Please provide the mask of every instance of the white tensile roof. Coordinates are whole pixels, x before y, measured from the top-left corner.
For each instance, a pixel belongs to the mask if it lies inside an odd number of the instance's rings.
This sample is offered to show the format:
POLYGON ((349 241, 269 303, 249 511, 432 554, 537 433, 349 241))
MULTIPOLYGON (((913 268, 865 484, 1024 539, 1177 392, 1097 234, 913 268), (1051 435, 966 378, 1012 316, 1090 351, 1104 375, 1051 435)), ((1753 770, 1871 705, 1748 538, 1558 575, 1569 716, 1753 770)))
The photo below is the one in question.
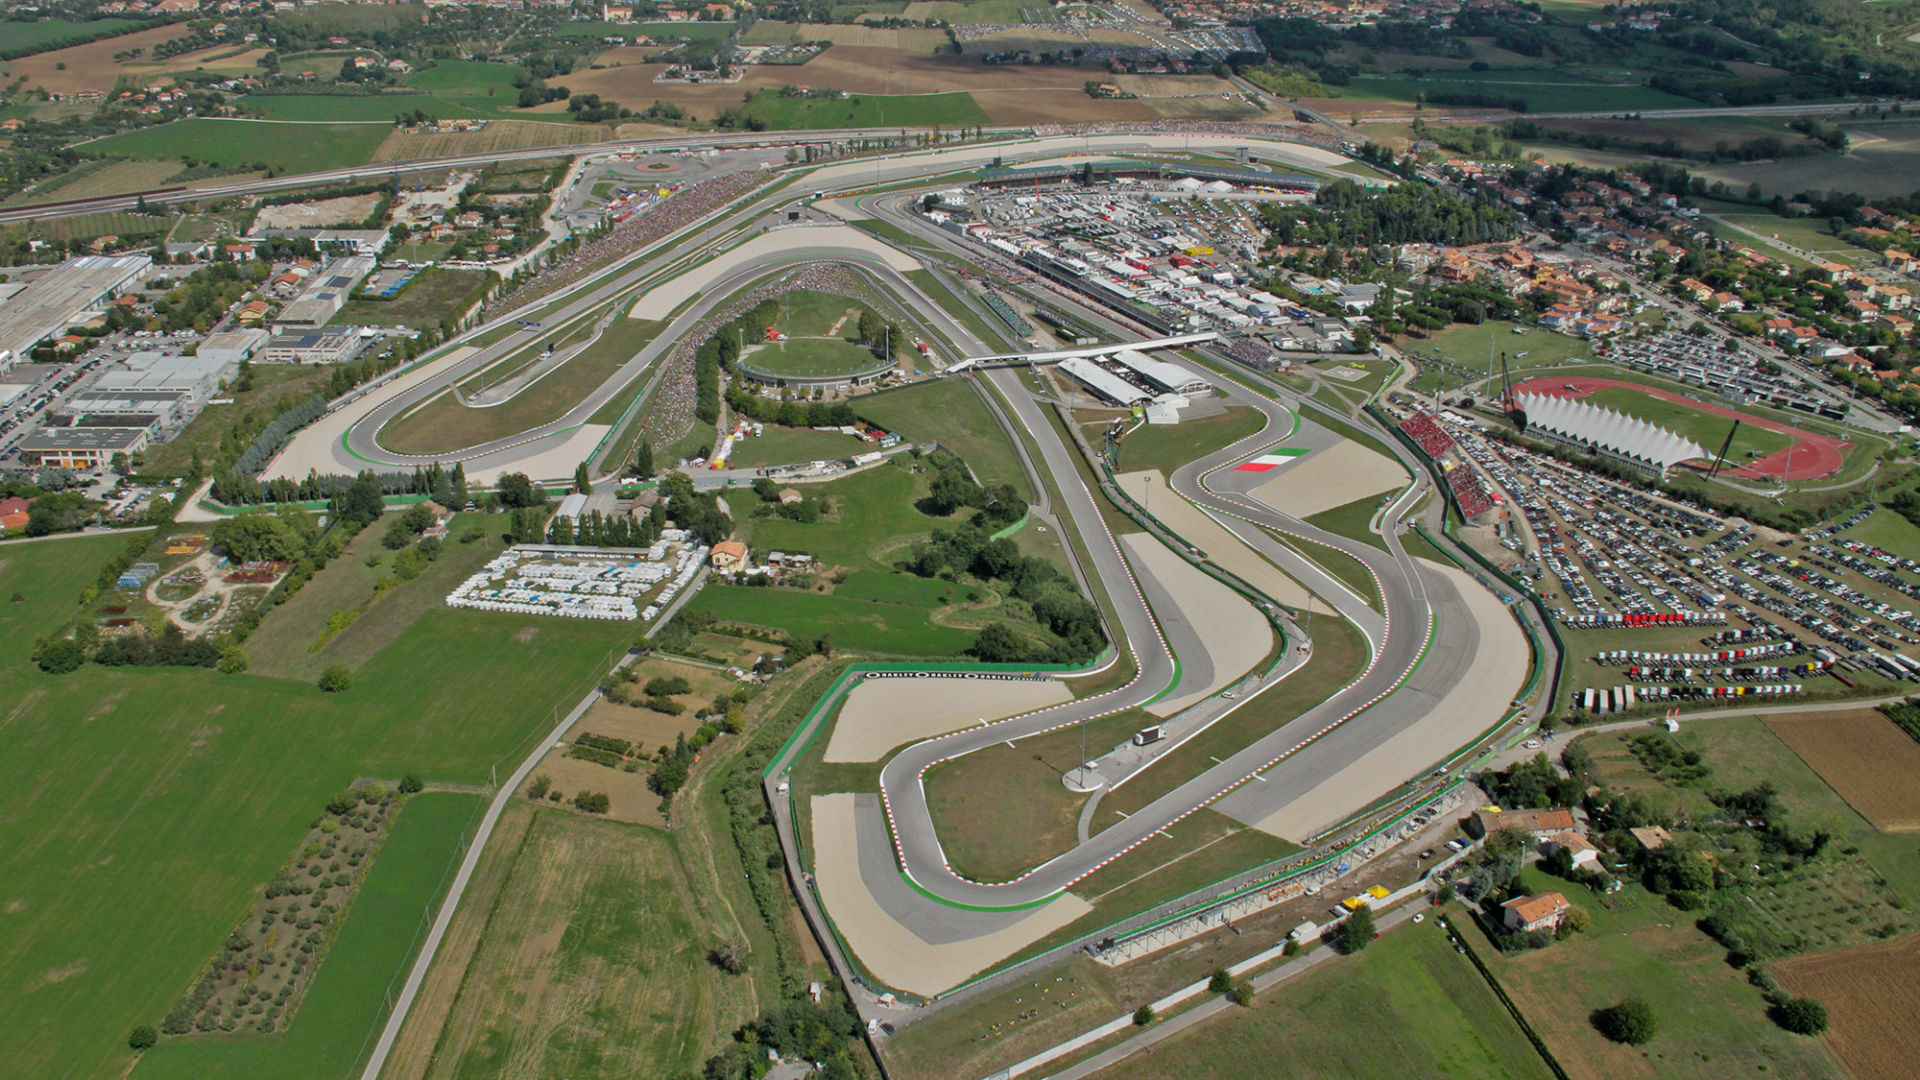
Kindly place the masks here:
POLYGON ((1657 467, 1663 472, 1679 462, 1704 459, 1709 455, 1700 445, 1673 432, 1632 416, 1576 399, 1548 395, 1515 394, 1515 400, 1525 415, 1529 427, 1536 426, 1559 435, 1578 440, 1657 467))

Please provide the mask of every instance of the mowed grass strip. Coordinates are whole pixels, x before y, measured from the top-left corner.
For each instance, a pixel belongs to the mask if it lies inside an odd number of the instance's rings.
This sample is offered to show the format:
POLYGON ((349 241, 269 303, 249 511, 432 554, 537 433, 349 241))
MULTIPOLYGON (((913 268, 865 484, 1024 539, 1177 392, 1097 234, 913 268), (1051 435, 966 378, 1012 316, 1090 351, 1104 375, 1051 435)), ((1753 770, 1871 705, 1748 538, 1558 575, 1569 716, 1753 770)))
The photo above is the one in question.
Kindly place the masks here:
POLYGON ((188 1080, 212 1076, 246 1076, 259 1079, 345 1076, 363 1061, 388 1010, 389 992, 396 989, 421 940, 485 805, 480 795, 426 792, 409 799, 396 820, 315 979, 286 1032, 275 1036, 235 1037, 208 1036, 166 1041, 141 1059, 139 1076, 188 1080))
MULTIPOLYGON (((33 640, 58 628, 78 593, 126 536, 39 541, 0 549, 0 593, 25 598, 0 607, 0 692, 8 750, 0 759, 0 816, 15 826, 0 835, 0 864, 10 868, 0 899, 7 926, 0 948, 0 1024, 36 1035, 7 1048, 7 1072, 21 1076, 118 1076, 130 1061, 123 1035, 135 1023, 156 1023, 189 987, 308 829, 325 798, 360 777, 395 778, 414 770, 431 782, 484 784, 492 768, 515 761, 604 670, 632 632, 624 625, 429 610, 357 672, 350 692, 328 696, 305 682, 205 670, 85 668, 67 677, 44 676, 27 662, 33 640)), ((240 1069, 204 1071, 198 1075, 254 1075, 240 1069)), ((358 1042, 361 1031, 331 1036, 358 1042)), ((376 1000, 391 972, 373 986, 376 1000)))
POLYGON ((534 815, 465 972, 462 986, 425 1075, 431 1078, 691 1074, 732 1029, 752 1017, 753 982, 728 975, 706 959, 716 935, 682 866, 674 836, 659 830, 592 819, 558 808, 527 808, 514 811, 534 815))
POLYGON ((1130 1058, 1101 1075, 1119 1080, 1252 1080, 1256 1077, 1342 1077, 1357 1080, 1401 1080, 1408 1076, 1476 1079, 1489 1077, 1529 1080, 1553 1075, 1468 959, 1456 953, 1436 923, 1397 928, 1357 955, 1334 959, 1257 997, 1252 1007, 1230 1010, 1130 1058))
POLYGON ((415 454, 442 453, 506 437, 558 420, 579 404, 650 342, 661 324, 650 320, 616 318, 598 339, 500 405, 484 408, 465 407, 446 394, 382 429, 378 438, 382 445, 397 452, 415 454))
POLYGON ((226 167, 265 165, 290 173, 317 172, 369 163, 389 129, 378 124, 301 124, 203 118, 189 118, 166 124, 110 136, 83 144, 82 152, 97 156, 174 160, 185 157, 226 167))

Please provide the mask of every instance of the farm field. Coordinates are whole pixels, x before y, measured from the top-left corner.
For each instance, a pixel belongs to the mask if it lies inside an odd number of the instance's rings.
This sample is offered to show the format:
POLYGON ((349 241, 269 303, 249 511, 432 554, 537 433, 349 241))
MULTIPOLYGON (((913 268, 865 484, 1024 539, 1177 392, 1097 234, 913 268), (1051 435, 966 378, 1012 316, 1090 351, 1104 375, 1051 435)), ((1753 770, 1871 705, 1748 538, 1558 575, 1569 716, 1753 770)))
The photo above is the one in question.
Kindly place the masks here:
POLYGON ((1801 191, 1832 186, 1835 175, 1845 175, 1846 189, 1873 198, 1909 194, 1920 162, 1920 125, 1908 120, 1843 125, 1852 143, 1847 153, 1748 163, 1700 166, 1695 172, 1711 181, 1722 180, 1741 188, 1757 181, 1768 196, 1779 194, 1790 198, 1801 191))
POLYGON ((1911 779, 1920 773, 1920 745, 1878 710, 1864 709, 1841 712, 1771 717, 1768 726, 1833 788, 1847 803, 1881 831, 1903 833, 1920 832, 1920 789, 1916 789, 1911 779))
POLYGON ((742 44, 755 45, 789 44, 810 41, 829 41, 838 45, 882 48, 918 52, 929 52, 947 43, 948 36, 941 30, 917 28, 892 29, 855 23, 799 24, 762 19, 756 22, 742 40, 742 44))
POLYGON ((33 191, 8 198, 3 205, 12 206, 124 193, 160 187, 181 170, 179 163, 154 161, 95 161, 84 163, 66 173, 43 182, 33 191))
POLYGON ((365 325, 425 327, 436 324, 444 317, 451 315, 457 319, 483 296, 495 275, 485 270, 449 270, 435 267, 420 271, 392 300, 353 298, 332 320, 343 325, 365 325))
POLYGON ((771 91, 760 91, 747 103, 746 108, 765 114, 770 129, 789 130, 884 127, 888 125, 962 127, 988 123, 988 117, 967 92, 918 95, 860 95, 844 99, 824 98, 784 98, 771 91))
POLYGON ((589 818, 566 809, 538 807, 517 801, 486 861, 505 864, 500 887, 475 914, 484 920, 475 949, 459 974, 459 992, 425 1070, 399 1070, 398 1075, 453 1078, 691 1074, 730 1031, 756 1014, 757 999, 773 990, 758 978, 729 976, 707 960, 714 941, 739 934, 711 894, 704 895, 686 871, 676 833, 589 818))
POLYGON ((426 793, 411 797, 400 812, 334 942, 285 1034, 266 1037, 203 1037, 163 1043, 142 1057, 137 1075, 165 1080, 237 1074, 256 1078, 346 1076, 360 1063, 385 1019, 387 995, 403 976, 427 928, 426 913, 443 895, 485 806, 474 794, 426 793))
POLYGON ((9 61, 0 61, 0 79, 9 82, 24 79, 26 87, 67 94, 89 89, 109 92, 122 74, 136 74, 139 69, 114 59, 115 55, 137 49, 146 50, 159 43, 191 33, 191 26, 175 23, 36 54, 9 61))
MULTIPOLYGON (((1528 112, 1576 111, 1587 110, 1681 108, 1697 105, 1695 101, 1633 83, 1613 84, 1538 68, 1512 68, 1475 72, 1449 73, 1421 78, 1407 75, 1357 75, 1341 92, 1341 97, 1368 100, 1418 101, 1427 96, 1450 93, 1523 100, 1528 112)), ((1435 104, 1434 108, 1466 108, 1435 104)))
POLYGON ((447 101, 436 95, 425 93, 366 95, 255 95, 240 100, 239 105, 270 120, 287 121, 379 122, 392 123, 398 115, 421 111, 432 117, 481 117, 489 114, 447 101))
MULTIPOLYGON (((628 627, 426 610, 358 671, 351 692, 326 696, 309 683, 199 669, 88 668, 65 678, 42 674, 26 662, 32 640, 63 622, 79 589, 127 539, 113 536, 30 543, 5 550, 0 589, 26 597, 0 612, 0 687, 11 702, 0 814, 21 826, 0 838, 0 863, 12 869, 0 899, 10 913, 0 948, 0 983, 34 991, 0 995, 0 1021, 37 1037, 10 1047, 8 1071, 24 1076, 119 1075, 129 1060, 123 1035, 133 1024, 156 1022, 184 992, 308 829, 323 800, 358 777, 394 778, 415 769, 430 783, 484 784, 492 767, 518 757, 559 704, 572 702, 630 635, 628 627), (490 679, 480 672, 539 671, 539 678, 490 679)), ((453 848, 407 857, 437 875, 453 848)), ((376 1001, 389 969, 375 977, 373 996, 352 993, 355 1003, 376 1001)), ((361 1031, 335 1040, 356 1053, 361 1031)))
POLYGON ((158 126, 114 135, 82 144, 81 152, 100 156, 166 160, 184 157, 229 167, 259 164, 294 173, 314 172, 369 163, 388 130, 383 126, 371 124, 280 124, 264 121, 189 118, 158 126))
POLYGON ((164 236, 172 224, 172 219, 129 212, 114 212, 83 215, 8 226, 0 230, 0 236, 11 242, 26 238, 37 238, 63 242, 77 238, 88 239, 110 233, 127 238, 164 236))
POLYGON ((855 399, 856 413, 862 418, 914 441, 937 441, 961 456, 984 484, 1010 483, 1027 500, 1034 497, 1030 480, 1004 430, 971 383, 955 378, 921 383, 855 399))
MULTIPOLYGON (((603 142, 613 137, 613 130, 605 125, 494 119, 481 131, 410 134, 400 129, 378 129, 384 134, 369 159, 376 162, 444 157, 551 146, 556 148, 603 142)), ((656 132, 650 125, 621 125, 623 133, 634 135, 656 132), (627 132, 630 127, 640 130, 627 132)))
POLYGON ((1915 1042, 1912 1018, 1920 1007, 1920 937, 1911 935, 1890 941, 1796 958, 1771 967, 1782 987, 1792 994, 1816 998, 1827 1008, 1831 1026, 1822 1039, 1852 1080, 1899 1080, 1910 1075, 1920 1045, 1915 1042))
POLYGON ((1407 1076, 1471 1078, 1500 1076, 1517 1080, 1548 1077, 1552 1074, 1469 960, 1455 952, 1436 922, 1398 927, 1355 957, 1335 959, 1258 997, 1252 1007, 1225 1012, 1100 1074, 1117 1080, 1251 1080, 1256 1077, 1312 1078, 1337 1076, 1363 1080, 1399 1080, 1407 1076))
MULTIPOLYGON (((1782 1031, 1766 1017, 1760 992, 1725 961, 1725 951, 1660 898, 1633 883, 1609 898, 1576 891, 1568 897, 1591 913, 1593 929, 1529 954, 1501 954, 1479 928, 1462 926, 1479 953, 1573 1080, 1633 1080, 1650 1077, 1696 1078, 1751 1077, 1764 1068, 1769 1075, 1839 1078, 1840 1074, 1816 1042, 1782 1031), (1659 1024, 1658 1035, 1647 1051, 1607 1041, 1591 1024, 1588 1014, 1632 995, 1651 1003, 1659 1024)), ((1554 888, 1561 884, 1536 870, 1522 874, 1528 889, 1554 888)))
POLYGON ((12 50, 44 48, 81 37, 130 31, 147 25, 144 21, 124 18, 104 18, 80 22, 52 19, 32 21, 7 21, 4 32, 6 49, 12 50))

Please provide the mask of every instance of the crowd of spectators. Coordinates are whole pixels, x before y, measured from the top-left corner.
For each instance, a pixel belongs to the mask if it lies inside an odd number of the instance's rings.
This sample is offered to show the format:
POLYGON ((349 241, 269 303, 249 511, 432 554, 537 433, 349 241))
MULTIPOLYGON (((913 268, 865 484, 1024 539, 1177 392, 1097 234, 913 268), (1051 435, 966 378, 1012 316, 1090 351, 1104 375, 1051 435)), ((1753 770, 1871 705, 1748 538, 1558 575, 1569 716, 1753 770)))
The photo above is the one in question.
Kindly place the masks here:
POLYGON ((1455 446, 1454 441, 1438 424, 1430 413, 1423 410, 1416 410, 1408 415, 1401 423, 1402 430, 1431 458, 1437 459, 1455 446))

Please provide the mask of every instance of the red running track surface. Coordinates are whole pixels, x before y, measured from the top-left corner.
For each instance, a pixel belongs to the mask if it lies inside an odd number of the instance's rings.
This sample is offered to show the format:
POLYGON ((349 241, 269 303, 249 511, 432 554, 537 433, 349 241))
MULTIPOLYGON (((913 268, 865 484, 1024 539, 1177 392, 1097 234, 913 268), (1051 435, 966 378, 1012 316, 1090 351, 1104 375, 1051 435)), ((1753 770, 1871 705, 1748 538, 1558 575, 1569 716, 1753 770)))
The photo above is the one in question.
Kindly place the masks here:
POLYGON ((1791 478, 1795 480, 1817 479, 1833 475, 1843 466, 1847 452, 1855 445, 1825 436, 1796 431, 1790 424, 1754 416, 1724 407, 1696 401, 1675 393, 1619 380, 1583 377, 1537 377, 1515 384, 1514 392, 1569 398, 1579 398, 1606 388, 1622 387, 1712 414, 1788 435, 1797 439, 1789 447, 1739 466, 1730 466, 1722 470, 1727 474, 1751 479, 1766 478, 1782 480, 1788 477, 1791 463, 1791 478))

